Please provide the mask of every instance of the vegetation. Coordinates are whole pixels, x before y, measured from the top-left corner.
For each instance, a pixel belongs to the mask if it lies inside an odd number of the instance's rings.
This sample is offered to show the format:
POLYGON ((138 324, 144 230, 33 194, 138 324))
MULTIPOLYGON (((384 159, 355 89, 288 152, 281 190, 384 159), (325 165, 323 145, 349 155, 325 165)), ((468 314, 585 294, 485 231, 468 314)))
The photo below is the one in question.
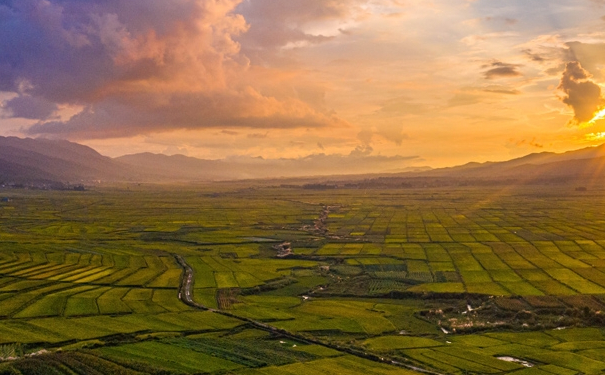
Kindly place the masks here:
POLYGON ((214 184, 194 187, 128 186, 71 191, 2 190, 11 199, 0 204, 0 374, 159 374, 194 373, 268 374, 287 373, 416 373, 417 368, 444 374, 598 374, 605 370, 605 215, 600 189, 577 192, 574 186, 473 187, 416 189, 314 189, 214 184), (192 304, 179 299, 184 271, 176 256, 180 256, 193 271, 192 304))

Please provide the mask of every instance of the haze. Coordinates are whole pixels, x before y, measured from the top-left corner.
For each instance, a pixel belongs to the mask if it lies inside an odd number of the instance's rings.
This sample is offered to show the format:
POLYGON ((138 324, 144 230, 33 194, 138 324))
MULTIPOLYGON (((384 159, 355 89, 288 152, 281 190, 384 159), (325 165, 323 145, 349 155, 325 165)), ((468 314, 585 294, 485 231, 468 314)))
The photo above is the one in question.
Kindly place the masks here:
POLYGON ((605 0, 504 1, 484 0, 172 0, 88 1, 74 0, 0 0, 0 135, 66 139, 82 143, 112 157, 140 152, 179 154, 208 159, 250 157, 299 159, 325 154, 329 159, 370 158, 378 171, 409 167, 454 165, 469 161, 504 160, 542 150, 558 152, 600 144, 605 136, 603 85, 605 81, 605 0))

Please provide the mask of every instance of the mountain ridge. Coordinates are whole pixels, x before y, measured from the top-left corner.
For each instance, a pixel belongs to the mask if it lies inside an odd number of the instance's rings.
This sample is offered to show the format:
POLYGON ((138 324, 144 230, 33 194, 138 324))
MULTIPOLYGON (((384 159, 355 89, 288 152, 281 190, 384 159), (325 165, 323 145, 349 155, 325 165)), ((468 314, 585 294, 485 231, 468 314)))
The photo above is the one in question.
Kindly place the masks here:
POLYGON ((9 183, 42 183, 49 182, 72 183, 89 183, 95 180, 128 180, 135 172, 128 167, 121 165, 110 158, 102 155, 90 147, 67 141, 59 141, 40 139, 9 137, 0 137, 0 180, 9 183))
POLYGON ((295 178, 336 176, 351 180, 384 176, 407 178, 453 178, 476 179, 516 179, 522 181, 544 178, 594 178, 605 177, 605 144, 560 153, 548 152, 534 153, 501 162, 470 162, 463 165, 427 170, 427 167, 417 167, 403 172, 327 173, 331 170, 338 169, 339 165, 328 165, 333 162, 349 167, 366 160, 385 160, 396 166, 401 159, 377 156, 337 156, 320 154, 298 159, 270 159, 241 157, 216 160, 201 159, 179 154, 169 156, 147 152, 112 158, 102 155, 90 147, 69 141, 10 137, 0 137, 0 182, 17 183, 36 183, 55 182, 68 183, 119 182, 176 182, 295 178))

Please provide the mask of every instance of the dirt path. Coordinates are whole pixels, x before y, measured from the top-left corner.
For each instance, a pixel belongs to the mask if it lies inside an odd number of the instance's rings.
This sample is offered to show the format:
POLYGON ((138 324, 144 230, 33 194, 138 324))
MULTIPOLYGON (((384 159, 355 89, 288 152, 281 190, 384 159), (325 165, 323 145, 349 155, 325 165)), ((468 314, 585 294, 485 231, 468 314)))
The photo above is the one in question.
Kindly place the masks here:
POLYGON ((181 301, 187 305, 197 309, 208 311, 239 320, 248 324, 253 327, 273 334, 278 335, 297 341, 308 344, 315 344, 362 358, 426 374, 437 375, 444 375, 439 373, 409 364, 405 364, 386 357, 381 357, 372 353, 368 353, 358 349, 325 343, 321 341, 298 334, 292 333, 282 329, 244 317, 239 316, 228 312, 207 307, 194 301, 193 297, 194 275, 193 269, 185 260, 181 255, 174 255, 177 262, 183 269, 184 272, 180 284, 178 296, 181 301))

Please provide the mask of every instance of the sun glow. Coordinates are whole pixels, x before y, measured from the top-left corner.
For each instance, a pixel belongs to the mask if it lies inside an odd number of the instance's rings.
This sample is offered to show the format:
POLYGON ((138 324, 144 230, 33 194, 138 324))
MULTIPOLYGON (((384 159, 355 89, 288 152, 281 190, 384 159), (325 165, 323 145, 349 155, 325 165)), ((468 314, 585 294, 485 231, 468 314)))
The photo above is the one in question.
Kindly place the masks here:
POLYGON ((595 124, 597 120, 598 121, 604 119, 605 119, 605 108, 595 114, 595 116, 589 122, 589 124, 595 124))
POLYGON ((600 132, 596 133, 585 134, 585 139, 589 141, 603 141, 601 140, 605 139, 605 132, 600 132))

